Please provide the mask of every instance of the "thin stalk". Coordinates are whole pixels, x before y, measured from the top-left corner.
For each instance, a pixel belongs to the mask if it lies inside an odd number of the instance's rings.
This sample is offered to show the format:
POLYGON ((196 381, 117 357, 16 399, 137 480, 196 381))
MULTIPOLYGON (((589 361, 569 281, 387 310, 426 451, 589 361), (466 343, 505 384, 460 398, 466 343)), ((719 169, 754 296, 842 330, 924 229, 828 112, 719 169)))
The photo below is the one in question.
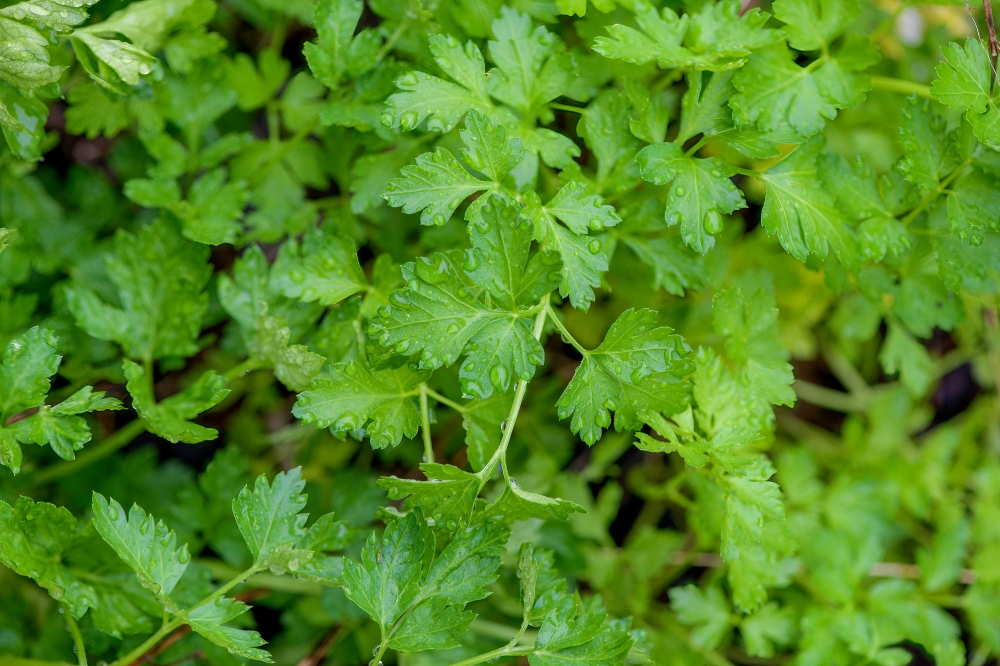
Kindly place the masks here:
POLYGON ((930 86, 895 78, 879 76, 872 76, 871 79, 873 89, 902 94, 906 95, 913 94, 926 99, 933 100, 930 86))
POLYGON ((152 635, 145 641, 124 656, 111 663, 110 666, 128 666, 140 659, 148 652, 152 649, 162 640, 173 631, 185 623, 182 618, 175 618, 169 622, 163 624, 159 630, 152 635))
POLYGON ((940 182, 937 188, 936 188, 922 199, 917 205, 899 221, 905 226, 909 225, 914 219, 937 199, 940 194, 944 192, 951 183, 964 173, 966 167, 970 161, 966 161, 940 182))
POLYGON ((256 563, 247 570, 235 576, 212 593, 186 611, 189 612, 201 607, 224 595, 236 586, 245 582, 253 575, 258 572, 259 568, 256 563))
POLYGON ((552 109, 565 111, 573 113, 581 114, 585 113, 586 109, 585 108, 568 105, 554 102, 551 102, 547 105, 552 109))
POLYGON ((64 477, 108 456, 127 445, 147 429, 142 419, 136 419, 121 428, 107 438, 97 446, 86 449, 73 460, 60 462, 42 469, 35 474, 33 480, 35 485, 47 484, 64 477))
POLYGON ((258 369, 257 362, 249 358, 226 371, 223 376, 227 381, 231 381, 254 370, 258 369))
POLYGON ((441 394, 428 387, 425 386, 426 394, 430 397, 453 410, 464 413, 464 412, 468 411, 467 407, 449 399, 441 394))
POLYGON ((63 607, 64 615, 68 630, 73 640, 77 658, 78 666, 88 666, 88 664, 83 637, 78 625, 69 608, 64 603, 63 607))
POLYGON ((871 393, 871 388, 857 369, 851 362, 839 349, 832 347, 824 349, 823 356, 835 376, 851 394, 860 397, 866 397, 871 393))
POLYGON ((711 140, 708 136, 702 136, 694 145, 685 152, 685 156, 690 157, 694 155, 694 154, 711 140))
MULTIPOLYGON (((127 666, 140 659, 159 644, 166 636, 179 627, 188 623, 181 614, 168 621, 165 620, 160 629, 145 641, 123 657, 113 662, 110 666, 127 666)), ((222 596, 234 587, 243 582, 257 571, 257 564, 236 576, 186 611, 188 613, 209 603, 222 596)))
MULTIPOLYGON (((275 591, 310 596, 319 596, 323 595, 324 585, 296 578, 266 573, 257 573, 246 579, 246 586, 253 588, 262 588, 275 591)), ((197 563, 207 569, 214 579, 229 579, 239 575, 239 571, 219 560, 209 559, 197 559, 197 563)))
POLYGON ((492 661, 497 660, 503 657, 514 656, 523 656, 531 654, 534 650, 534 647, 517 647, 508 645, 484 654, 457 662, 452 663, 451 666, 471 666, 492 661))
MULTIPOLYGON (((502 463, 504 476, 507 478, 507 467, 505 457, 506 451, 510 441, 516 420, 526 393, 528 381, 522 379, 518 381, 512 406, 504 424, 501 442, 491 459, 478 474, 481 484, 492 476, 498 463, 502 463)), ((533 334, 536 339, 540 338, 548 311, 548 307, 542 307, 536 316, 533 330, 533 334)), ((547 305, 549 297, 547 293, 543 299, 547 305)))
POLYGON ((578 352, 585 356, 589 353, 574 337, 568 330, 558 317, 551 305, 547 305, 546 311, 553 324, 567 342, 573 346, 578 352))
POLYGON ((853 395, 800 380, 796 380, 792 387, 799 398, 811 404, 826 408, 832 411, 847 413, 863 411, 863 404, 853 395))
POLYGON ((431 437, 427 387, 425 383, 420 383, 420 397, 421 427, 424 449, 424 454, 423 461, 427 463, 433 463, 434 459, 433 442, 431 437))

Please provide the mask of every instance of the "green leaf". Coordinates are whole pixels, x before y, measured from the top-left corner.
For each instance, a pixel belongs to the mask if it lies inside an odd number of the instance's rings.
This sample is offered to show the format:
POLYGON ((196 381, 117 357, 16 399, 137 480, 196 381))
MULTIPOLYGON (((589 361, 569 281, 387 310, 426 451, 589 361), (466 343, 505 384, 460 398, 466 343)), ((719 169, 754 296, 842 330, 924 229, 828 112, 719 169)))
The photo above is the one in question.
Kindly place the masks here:
POLYGON ((946 589, 960 580, 962 566, 967 554, 970 529, 968 521, 961 519, 953 525, 939 527, 929 547, 917 551, 917 562, 920 567, 922 586, 930 592, 946 589))
POLYGON ((686 156, 679 145, 672 143, 660 143, 645 147, 636 157, 645 180, 660 185, 672 184, 668 197, 665 218, 669 225, 681 224, 681 236, 689 246, 703 254, 714 246, 714 235, 722 231, 722 215, 747 207, 742 194, 731 181, 723 163, 716 158, 700 159, 686 156))
MULTIPOLYGON (((46 2, 28 0, 9 4, 0 9, 0 78, 22 90, 37 88, 58 80, 66 68, 51 65, 47 48, 49 41, 45 35, 56 35, 70 32, 72 27, 87 19, 86 9, 93 1, 76 2, 72 0, 59 2, 46 2)), ((12 126, 0 114, 0 120, 6 128, 12 126)))
POLYGON ((5 424, 9 418, 28 409, 43 405, 49 391, 52 377, 57 371, 61 358, 56 352, 56 338, 51 331, 37 327, 33 327, 23 335, 13 340, 7 345, 0 368, 0 425, 5 424))
POLYGON ((90 76, 99 84, 119 94, 127 94, 130 86, 138 86, 143 77, 152 73, 157 64, 156 58, 137 46, 117 39, 103 38, 93 32, 98 31, 108 34, 116 34, 105 30, 101 23, 74 32, 70 38, 77 59, 90 76))
POLYGON ((52 377, 56 372, 61 358, 56 352, 56 339, 50 330, 34 327, 9 343, 0 364, 0 461, 17 474, 20 469, 22 454, 19 444, 49 445, 62 459, 71 460, 75 458, 75 452, 91 439, 91 432, 86 420, 79 415, 88 412, 123 408, 119 400, 105 397, 104 392, 94 392, 90 386, 82 388, 58 405, 50 406, 45 404, 52 377), (15 421, 10 419, 31 409, 37 409, 35 413, 15 421))
POLYGON ((846 225, 832 198, 824 188, 818 177, 817 158, 824 145, 823 137, 817 137, 802 145, 760 176, 768 188, 760 220, 770 236, 775 234, 787 252, 802 262, 811 254, 824 259, 831 248, 838 259, 849 267, 857 262, 856 241, 852 229, 846 225))
POLYGON ((434 537, 418 509, 388 524, 380 540, 375 532, 369 536, 359 562, 344 560, 346 591, 350 599, 366 613, 380 626, 383 636, 412 604, 419 594, 433 557, 434 549, 434 537))
POLYGON ((305 45, 303 51, 310 68, 318 80, 333 89, 337 89, 345 77, 358 75, 374 64, 379 46, 376 31, 362 30, 358 36, 354 34, 364 7, 362 0, 332 0, 316 3, 316 18, 317 39, 305 45))
POLYGON ((66 605, 72 615, 78 619, 90 608, 98 607, 98 598, 94 589, 85 579, 77 575, 64 560, 64 555, 79 539, 77 521, 67 509, 21 496, 12 506, 0 500, 0 562, 18 574, 32 578, 56 600, 66 605))
POLYGON ((918 100, 915 95, 909 99, 903 111, 903 118, 900 130, 900 144, 907 155, 898 163, 898 169, 907 179, 925 190, 931 190, 960 164, 960 159, 947 130, 946 122, 940 115, 933 113, 928 100, 918 100))
POLYGON ((935 70, 939 78, 932 84, 932 93, 935 98, 950 108, 967 112, 966 117, 972 127, 977 138, 990 148, 1000 151, 1000 112, 991 94, 991 79, 992 73, 989 55, 980 40, 969 38, 964 47, 954 42, 946 44, 942 49, 946 62, 939 64, 935 70))
POLYGON ((605 614, 586 612, 579 614, 576 608, 570 607, 552 611, 543 621, 532 651, 528 658, 530 666, 570 666, 578 664, 586 664, 594 666, 611 666, 622 663, 632 646, 634 639, 629 633, 605 624, 605 614))
POLYGON ((532 30, 531 18, 515 9, 500 6, 499 17, 493 21, 492 28, 494 39, 489 42, 489 56, 498 68, 489 79, 489 92, 495 98, 512 107, 525 116, 529 115, 550 101, 569 92, 574 77, 573 62, 562 42, 543 26, 532 30))
POLYGON ((797 627, 797 619, 792 608, 781 608, 774 602, 767 604, 741 621, 739 627, 748 655, 763 658, 770 658, 774 656, 776 647, 785 647, 792 643, 797 627))
POLYGON ((407 72, 397 79, 396 84, 403 92, 393 94, 386 101, 386 109, 381 117, 383 125, 405 131, 412 130, 425 121, 429 130, 445 133, 455 127, 471 108, 486 113, 493 107, 487 92, 487 79, 483 57, 477 46, 471 40, 463 47, 453 36, 431 35, 428 39, 430 50, 439 67, 452 81, 447 80, 416 71, 407 72))
POLYGON ((572 514, 577 512, 584 513, 584 508, 571 501, 559 498, 553 498, 525 490, 512 478, 510 482, 492 508, 493 513, 508 520, 526 520, 534 518, 544 520, 565 520, 572 514))
POLYGON ((605 56, 640 65, 655 61, 663 69, 688 68, 717 71, 741 67, 752 52, 774 41, 779 37, 775 31, 761 27, 770 16, 756 8, 741 14, 741 5, 734 0, 704 5, 700 11, 679 17, 671 8, 665 7, 658 13, 655 8, 644 2, 636 3, 636 20, 641 32, 623 25, 608 26, 609 37, 598 37, 595 41, 595 50, 605 56))
POLYGON ((685 625, 692 627, 691 640, 694 645, 706 649, 713 649, 719 646, 731 630, 732 609, 722 591, 714 585, 703 590, 690 584, 681 587, 671 588, 669 592, 671 606, 676 613, 679 621, 685 625))
POLYGON ((669 293, 682 297, 687 289, 699 289, 707 280, 707 270, 705 264, 698 255, 676 236, 661 238, 647 238, 628 235, 623 235, 620 240, 639 257, 641 261, 654 271, 653 289, 663 288, 669 293))
POLYGON ((780 490, 777 484, 768 480, 776 472, 768 459, 762 456, 756 456, 741 476, 731 475, 724 477, 727 488, 725 522, 723 527, 720 553, 724 560, 734 560, 746 555, 746 548, 761 542, 763 527, 767 521, 782 520, 785 514, 780 490))
POLYGON ((275 663, 269 653, 256 648, 266 643, 258 632, 230 627, 224 625, 242 615, 250 608, 239 600, 228 597, 217 598, 186 613, 186 618, 193 631, 206 638, 213 643, 225 648, 232 654, 267 663, 275 663))
MULTIPOLYGON (((383 194, 391 206, 400 207, 407 213, 421 212, 421 224, 443 226, 463 201, 476 192, 500 191, 501 183, 515 166, 520 163, 525 153, 520 140, 508 137, 502 124, 494 124, 484 115, 472 110, 466 118, 466 127, 460 133, 465 147, 463 151, 470 166, 486 175, 489 180, 481 180, 464 168, 449 150, 442 148, 420 155, 414 165, 401 168, 402 177, 390 180, 383 194)), ((482 205, 478 202, 466 212, 466 219, 482 205)), ((479 200, 484 202, 490 198, 484 193, 479 200)))
POLYGON ((966 241, 973 245, 981 245, 987 234, 1000 228, 998 223, 1000 212, 1000 205, 995 196, 997 189, 997 179, 975 168, 963 175, 954 182, 947 200, 948 221, 950 230, 957 235, 959 239, 966 241))
POLYGON ((80 284, 74 284, 66 289, 67 303, 78 324, 91 336, 120 344, 130 357, 149 360, 172 356, 187 357, 197 352, 202 318, 208 306, 208 295, 204 289, 211 275, 208 247, 184 240, 172 225, 161 220, 141 228, 137 235, 120 229, 114 237, 114 252, 105 259, 108 275, 117 292, 121 307, 108 304, 92 290, 80 284))
POLYGON ((690 349, 685 342, 668 327, 656 327, 657 314, 653 311, 628 309, 613 324, 599 347, 587 353, 557 403, 559 417, 563 419, 572 416, 571 430, 592 446, 601 436, 603 429, 611 426, 611 412, 615 413, 614 425, 617 431, 638 430, 643 426, 637 415, 642 408, 672 414, 683 410, 689 399, 689 386, 682 378, 691 370, 685 358, 690 349))
POLYGON ((791 386, 794 379, 791 366, 788 362, 789 355, 781 341, 777 310, 772 290, 762 288, 746 295, 739 289, 719 292, 713 299, 712 309, 715 332, 726 338, 725 349, 727 356, 741 367, 743 376, 754 392, 773 404, 791 406, 796 400, 795 393, 791 386))
POLYGON ((595 195, 585 196, 585 186, 575 181, 571 181, 544 207, 535 193, 530 191, 524 194, 525 208, 523 214, 532 221, 535 238, 544 249, 558 254, 562 260, 562 277, 559 286, 560 295, 569 298, 573 306, 586 311, 595 298, 595 290, 602 285, 602 275, 608 270, 608 257, 601 240, 587 235, 587 227, 592 225, 596 229, 617 224, 620 220, 612 207, 602 204, 603 200, 595 195), (556 221, 561 220, 566 227, 556 221), (585 220, 584 215, 592 216, 585 220))
POLYGON ((463 392, 482 399, 507 390, 513 378, 529 379, 545 358, 541 346, 532 334, 532 315, 524 312, 537 305, 539 299, 557 286, 561 276, 558 259, 549 253, 539 252, 528 255, 532 232, 530 223, 520 216, 516 206, 494 196, 482 207, 480 219, 469 228, 474 249, 463 259, 460 253, 437 254, 403 266, 403 276, 409 286, 393 294, 390 306, 383 308, 369 326, 368 335, 383 347, 403 356, 418 356, 418 366, 423 369, 433 369, 454 363, 462 353, 467 355, 459 371, 463 392))
POLYGON ((502 435, 501 424, 510 412, 513 396, 509 394, 496 394, 484 400, 474 400, 466 404, 463 413, 463 427, 466 431, 465 440, 470 466, 477 471, 482 470, 499 445, 502 435))
POLYGON ((95 528, 100 535, 135 573, 142 586, 150 590, 160 603, 171 612, 176 612, 176 605, 168 598, 189 564, 190 558, 186 544, 175 548, 176 536, 162 521, 157 521, 137 505, 133 505, 127 516, 123 507, 113 499, 108 499, 94 491, 92 502, 95 528))
POLYGON ((404 500, 403 508, 410 511, 418 505, 425 514, 431 516, 436 527, 453 531, 468 524, 479 492, 482 486, 482 481, 478 476, 463 471, 454 466, 435 463, 421 463, 420 468, 425 475, 428 481, 420 481, 395 477, 384 477, 379 480, 379 486, 386 490, 390 500, 404 500))
MULTIPOLYGON (((239 109, 246 111, 251 111, 262 107, 272 99, 288 77, 290 64, 273 49, 265 49, 260 53, 257 67, 249 55, 242 53, 237 53, 227 66, 227 79, 230 87, 237 92, 239 109)), ((332 3, 321 3, 325 6, 332 3)))
POLYGON ((367 290, 369 285, 358 261, 356 248, 351 240, 337 235, 328 227, 312 228, 304 235, 301 245, 293 239, 286 240, 273 267, 272 277, 274 288, 288 298, 296 298, 308 303, 315 301, 325 306, 333 305, 358 292, 367 290))
POLYGON ((840 34, 858 17, 861 8, 858 0, 811 0, 804 2, 793 0, 776 0, 773 5, 776 18, 787 24, 785 28, 790 45, 801 51, 817 50, 829 44, 840 34))
POLYGON ((252 490, 247 485, 233 501, 233 512, 240 530, 254 559, 254 568, 259 569, 269 568, 276 573, 298 569, 301 560, 309 559, 309 551, 303 552, 298 546, 306 535, 305 524, 308 515, 301 513, 306 504, 306 497, 302 492, 306 484, 301 477, 301 468, 294 468, 290 471, 278 473, 270 484, 264 475, 258 477, 252 490))
POLYGON ((879 355, 879 360, 886 375, 898 374, 902 383, 912 395, 919 396, 925 394, 930 387, 933 377, 933 362, 925 347, 921 344, 901 325, 890 319, 888 323, 888 332, 879 355))
POLYGON ((132 398, 133 407, 150 431, 172 442, 181 442, 192 444, 217 438, 217 430, 194 423, 190 420, 220 403, 230 392, 225 378, 211 370, 205 372, 191 385, 179 392, 157 403, 153 394, 152 378, 147 376, 144 368, 127 359, 123 362, 123 369, 127 382, 126 387, 132 398))
POLYGON ((364 427, 374 449, 398 445, 403 437, 412 438, 419 430, 421 419, 417 399, 420 384, 430 378, 430 373, 425 371, 413 371, 404 366, 396 369, 370 369, 355 360, 330 366, 311 381, 309 389, 299 394, 292 413, 306 423, 313 423, 320 427, 328 427, 339 433, 364 427))
POLYGON ((290 328, 280 319, 267 316, 266 303, 256 318, 253 336, 248 343, 248 348, 253 358, 273 369, 276 377, 289 389, 295 391, 302 391, 309 387, 311 381, 320 371, 326 358, 310 351, 304 344, 290 344, 292 334, 290 328))
POLYGON ((738 125, 755 125, 763 131, 781 131, 790 128, 803 137, 809 137, 821 131, 827 121, 835 117, 838 109, 850 108, 863 101, 871 85, 870 78, 858 73, 879 62, 879 51, 865 38, 851 34, 832 54, 804 68, 797 65, 791 51, 782 42, 756 50, 747 63, 733 78, 733 84, 739 92, 729 102, 738 125))

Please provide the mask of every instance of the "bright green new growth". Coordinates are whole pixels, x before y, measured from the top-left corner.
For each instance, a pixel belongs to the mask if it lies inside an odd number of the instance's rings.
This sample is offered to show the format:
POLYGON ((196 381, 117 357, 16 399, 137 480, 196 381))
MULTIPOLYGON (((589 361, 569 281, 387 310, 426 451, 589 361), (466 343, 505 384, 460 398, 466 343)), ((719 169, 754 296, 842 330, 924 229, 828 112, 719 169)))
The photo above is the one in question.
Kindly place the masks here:
POLYGON ((902 666, 918 655, 942 666, 985 665, 1000 656, 1000 457, 996 424, 1000 418, 1000 94, 989 14, 966 3, 775 0, 750 8, 738 0, 238 0, 137 0, 106 8, 90 0, 23 0, 0 9, 0 463, 11 471, 0 492, 0 663, 28 666, 232 665, 247 660, 316 666, 474 666, 488 663, 569 666, 784 664, 902 666), (979 32, 952 37, 971 15, 979 32))

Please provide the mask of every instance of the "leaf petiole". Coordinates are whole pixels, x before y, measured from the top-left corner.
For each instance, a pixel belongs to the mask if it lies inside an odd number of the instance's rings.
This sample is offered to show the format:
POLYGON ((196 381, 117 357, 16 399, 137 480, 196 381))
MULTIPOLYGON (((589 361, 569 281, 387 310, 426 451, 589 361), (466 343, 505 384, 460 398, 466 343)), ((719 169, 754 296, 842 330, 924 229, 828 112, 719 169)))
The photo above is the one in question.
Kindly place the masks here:
POLYGON ((574 337, 568 330, 559 318, 549 303, 546 308, 546 312, 556 328, 561 334, 564 340, 570 344, 580 353, 585 356, 589 353, 574 337))
POLYGON ((78 666, 88 666, 88 663, 82 634, 75 619, 67 606, 63 603, 62 611, 63 611, 67 627, 69 632, 72 637, 78 662, 78 666))

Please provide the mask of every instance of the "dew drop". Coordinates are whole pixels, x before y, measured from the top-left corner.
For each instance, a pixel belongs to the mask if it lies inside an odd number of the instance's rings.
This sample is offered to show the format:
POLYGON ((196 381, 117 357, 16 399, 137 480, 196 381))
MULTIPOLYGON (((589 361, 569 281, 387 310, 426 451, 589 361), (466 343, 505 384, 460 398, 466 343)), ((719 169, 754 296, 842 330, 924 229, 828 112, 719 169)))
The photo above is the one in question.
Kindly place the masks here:
POLYGON ((591 254, 598 254, 600 251, 602 246, 601 241, 595 239, 588 242, 588 249, 591 254))
POLYGON ((682 186, 677 186, 674 190, 674 194, 678 197, 683 197, 686 193, 686 189, 682 186))

